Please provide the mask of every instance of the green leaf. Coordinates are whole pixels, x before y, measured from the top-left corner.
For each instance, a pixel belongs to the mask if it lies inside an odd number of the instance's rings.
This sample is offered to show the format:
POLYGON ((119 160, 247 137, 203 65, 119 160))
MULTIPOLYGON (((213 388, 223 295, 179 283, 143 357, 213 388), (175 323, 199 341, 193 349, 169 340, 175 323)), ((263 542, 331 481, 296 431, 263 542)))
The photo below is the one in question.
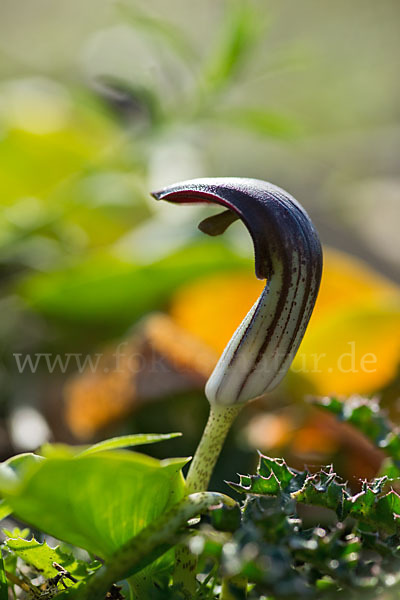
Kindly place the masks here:
POLYGON ((400 513, 400 496, 394 491, 385 492, 386 478, 380 478, 368 483, 364 483, 361 492, 353 494, 346 484, 334 473, 322 471, 307 478, 302 489, 292 495, 296 501, 308 504, 322 506, 334 510, 341 521, 349 515, 363 524, 367 524, 376 529, 380 529, 392 533, 398 533, 400 529, 399 517, 400 513))
POLYGON ((17 527, 16 527, 11 530, 6 529, 8 528, 3 528, 2 530, 5 535, 10 538, 18 538, 20 537, 26 539, 29 535, 30 537, 30 529, 28 528, 21 529, 17 527))
POLYGON ((101 562, 95 561, 90 564, 76 558, 71 554, 66 553, 58 546, 54 548, 50 547, 46 541, 41 543, 34 539, 28 540, 21 538, 14 539, 10 538, 5 541, 5 546, 12 552, 26 563, 38 570, 45 578, 51 578, 57 575, 58 571, 53 565, 54 562, 65 568, 71 575, 77 579, 83 579, 87 577, 95 570, 101 566, 101 562))
POLYGON ((12 513, 12 509, 9 506, 5 501, 3 498, 1 501, 0 499, 0 521, 4 519, 12 513))
POLYGON ((240 475, 240 483, 227 482, 232 488, 239 492, 253 494, 277 495, 283 492, 293 492, 301 488, 307 475, 307 472, 302 473, 288 467, 284 459, 266 457, 260 453, 258 466, 256 475, 240 475))
MULTIPOLYGON (((134 452, 113 450, 79 456, 57 455, 31 463, 30 467, 16 477, 12 483, 0 474, 0 492, 20 519, 59 539, 82 548, 104 559, 108 558, 125 543, 181 498, 184 493, 184 481, 180 470, 188 459, 173 459, 161 461, 134 452)), ((162 564, 163 558, 157 564, 162 564)))
POLYGON ((319 506, 333 510, 341 522, 349 515, 361 523, 393 533, 400 531, 400 496, 393 490, 386 493, 388 478, 382 477, 375 479, 368 483, 363 483, 360 493, 353 494, 348 485, 333 471, 332 466, 326 467, 311 475, 308 471, 301 472, 288 467, 283 459, 270 458, 261 454, 256 475, 240 475, 239 483, 228 483, 232 488, 239 492, 250 495, 269 496, 275 496, 283 506, 290 506, 290 501, 319 506))
POLYGON ((344 518, 344 502, 346 490, 346 486, 331 469, 323 470, 306 478, 303 487, 299 490, 293 493, 293 496, 297 502, 314 505, 319 505, 333 510, 338 514, 339 518, 344 518))
POLYGON ((295 476, 296 472, 290 469, 287 465, 284 459, 272 459, 260 453, 259 465, 257 471, 261 476, 265 477, 269 477, 271 473, 274 473, 282 489, 285 489, 290 483, 295 476))
POLYGON ((172 439, 183 435, 179 432, 176 432, 168 434, 139 434, 115 437, 95 444, 79 452, 80 456, 91 454, 105 450, 118 449, 132 447, 139 445, 152 444, 160 441, 172 439))
MULTIPOLYGON (((24 454, 17 455, 0 464, 0 473, 1 489, 6 492, 7 488, 13 489, 21 476, 28 470, 35 465, 41 462, 44 458, 31 453, 22 453, 24 454)), ((8 510, 7 502, 5 500, 5 509, 8 510)))
POLYGON ((239 485, 233 482, 227 482, 230 487, 236 491, 251 494, 270 494, 274 495, 279 493, 281 489, 279 482, 274 473, 271 473, 269 477, 254 476, 244 477, 241 476, 239 485))
MULTIPOLYGON (((393 516, 398 506, 398 496, 391 494, 384 495, 385 480, 381 478, 364 485, 360 494, 353 494, 337 477, 330 466, 313 475, 307 474, 306 485, 318 505, 325 506, 325 501, 335 507, 335 494, 340 490, 345 500, 355 505, 354 520, 349 520, 344 524, 323 517, 323 525, 310 527, 310 520, 319 523, 322 515, 317 510, 313 514, 308 512, 306 525, 297 515, 297 502, 286 502, 288 488, 274 496, 248 494, 242 509, 242 521, 231 535, 227 536, 209 528, 200 529, 192 539, 191 545, 201 561, 208 560, 217 561, 219 568, 233 576, 245 576, 252 582, 254 597, 282 598, 321 597, 317 590, 332 591, 328 598, 340 598, 345 590, 349 598, 360 598, 363 590, 372 598, 381 597, 384 587, 393 588, 394 594, 382 594, 389 598, 396 597, 395 586, 399 581, 398 535, 388 536, 382 524, 384 511, 393 516), (366 526, 356 519, 356 512, 363 516, 364 507, 368 513, 372 505, 376 507, 383 501, 380 525, 376 519, 375 526, 366 526)), ((289 486, 297 479, 295 475, 289 486)))
POLYGON ((0 600, 8 600, 8 588, 7 581, 4 569, 4 564, 1 552, 1 549, 0 552, 0 600))
POLYGON ((77 456, 82 456, 108 450, 114 450, 155 443, 161 441, 172 439, 183 435, 179 432, 167 434, 136 434, 116 437, 101 441, 91 446, 73 446, 62 444, 45 444, 41 447, 39 452, 40 456, 48 458, 65 458, 77 456))

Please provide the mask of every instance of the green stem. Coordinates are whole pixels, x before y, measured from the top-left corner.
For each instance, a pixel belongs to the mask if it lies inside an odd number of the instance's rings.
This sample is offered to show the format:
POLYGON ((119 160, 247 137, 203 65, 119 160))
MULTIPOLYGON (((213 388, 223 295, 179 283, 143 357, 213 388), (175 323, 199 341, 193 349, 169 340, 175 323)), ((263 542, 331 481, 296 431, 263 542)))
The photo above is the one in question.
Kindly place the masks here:
MULTIPOLYGON (((117 582, 131 574, 139 572, 148 562, 148 558, 153 552, 154 560, 180 540, 179 530, 186 525, 188 520, 206 511, 212 506, 222 503, 230 507, 235 505, 235 501, 223 494, 211 492, 203 492, 189 495, 153 522, 125 544, 108 559, 103 567, 94 574, 79 596, 79 600, 103 600, 112 584, 117 582)), ((146 598, 143 591, 145 581, 142 577, 137 591, 140 597, 146 598)))
POLYGON ((201 439, 193 459, 186 480, 186 488, 188 494, 199 491, 207 490, 214 467, 220 453, 228 432, 234 420, 241 410, 243 405, 226 406, 216 405, 211 405, 209 417, 201 439))
MULTIPOLYGON (((205 490, 208 488, 210 478, 228 432, 233 422, 243 406, 243 404, 230 406, 211 405, 208 421, 190 467, 186 480, 186 488, 188 494, 205 490)), ((176 548, 175 555, 174 584, 179 585, 184 595, 188 598, 194 597, 196 590, 196 575, 197 559, 186 546, 181 545, 176 548)))

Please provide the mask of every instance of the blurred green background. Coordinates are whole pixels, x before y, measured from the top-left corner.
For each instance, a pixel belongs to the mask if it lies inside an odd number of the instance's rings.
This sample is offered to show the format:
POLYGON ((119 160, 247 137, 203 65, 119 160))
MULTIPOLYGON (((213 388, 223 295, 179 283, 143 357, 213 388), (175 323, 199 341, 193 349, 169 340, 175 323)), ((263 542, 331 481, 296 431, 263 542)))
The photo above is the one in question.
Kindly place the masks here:
MULTIPOLYGON (((179 180, 205 176, 242 176, 266 179, 290 191, 307 208, 325 244, 364 260, 370 270, 349 258, 348 299, 334 315, 336 296, 330 314, 342 324, 347 303, 352 307, 345 319, 359 319, 363 339, 370 339, 370 351, 382 346, 382 377, 364 386, 324 387, 300 375, 291 377, 272 399, 251 408, 225 453, 225 467, 235 453, 245 463, 255 452, 245 433, 252 422, 264 448, 292 453, 294 460, 318 459, 324 452, 344 462, 345 434, 332 432, 328 446, 308 449, 306 419, 318 419, 301 401, 303 393, 380 393, 393 418, 397 419, 399 312, 399 225, 400 86, 398 72, 400 5, 397 1, 277 2, 246 1, 190 2, 78 0, 2 0, 0 7, 0 381, 0 453, 4 459, 15 451, 34 448, 46 439, 77 441, 125 431, 185 431, 185 441, 172 441, 164 452, 191 454, 208 409, 201 393, 208 366, 184 365, 175 344, 177 331, 190 337, 181 341, 197 358, 211 317, 193 314, 193 327, 182 318, 177 291, 199 279, 205 304, 213 304, 213 276, 228 272, 227 300, 246 285, 238 275, 252 272, 252 247, 245 231, 237 224, 220 240, 203 239, 195 223, 210 210, 157 205, 148 192, 179 180), (42 358, 36 371, 19 369, 15 356, 92 355, 130 339, 136 356, 157 355, 157 387, 154 383, 154 372, 111 377, 115 364, 88 378, 75 379, 76 362, 50 368, 42 358), (353 269, 373 294, 366 303, 351 287, 353 269), (171 320, 160 324, 142 320, 158 310, 171 320)), ((342 294, 340 269, 334 260, 328 274, 339 303, 342 294)), ((209 343, 206 365, 220 348, 209 343)), ((333 325, 320 335, 330 345, 333 325)), ((358 464, 349 470, 363 474, 367 465, 358 464)), ((231 332, 240 320, 233 309, 231 332)), ((250 306, 255 297, 253 288, 247 293, 250 306)))

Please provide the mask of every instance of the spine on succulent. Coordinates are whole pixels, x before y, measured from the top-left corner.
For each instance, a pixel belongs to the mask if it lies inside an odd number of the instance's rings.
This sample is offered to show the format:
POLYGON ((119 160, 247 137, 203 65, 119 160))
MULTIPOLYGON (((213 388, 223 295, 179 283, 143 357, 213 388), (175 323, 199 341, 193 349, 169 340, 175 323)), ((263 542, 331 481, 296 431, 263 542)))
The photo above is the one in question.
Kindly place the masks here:
POLYGON ((275 388, 287 372, 298 349, 312 313, 319 289, 322 270, 322 250, 318 235, 307 213, 293 197, 280 188, 262 180, 239 178, 205 178, 175 184, 153 194, 155 198, 177 203, 210 203, 220 205, 225 208, 224 212, 204 220, 199 226, 202 231, 210 235, 220 235, 236 219, 241 219, 249 231, 254 243, 256 276, 267 280, 264 291, 237 329, 224 351, 206 385, 206 395, 211 405, 233 406, 243 404, 275 388))

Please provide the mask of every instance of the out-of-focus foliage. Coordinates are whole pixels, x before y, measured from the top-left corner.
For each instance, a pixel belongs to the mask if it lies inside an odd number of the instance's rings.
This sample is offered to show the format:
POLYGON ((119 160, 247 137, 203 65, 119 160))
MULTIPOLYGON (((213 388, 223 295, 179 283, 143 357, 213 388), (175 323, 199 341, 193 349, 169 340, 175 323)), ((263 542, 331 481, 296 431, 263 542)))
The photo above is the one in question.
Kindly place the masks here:
POLYGON ((141 182, 127 153, 114 151, 121 146, 122 132, 101 103, 87 93, 70 90, 48 79, 33 78, 2 84, 2 111, 0 116, 3 134, 0 144, 1 162, 1 197, 5 209, 2 214, 2 262, 14 260, 18 264, 40 269, 49 269, 67 262, 91 245, 100 246, 116 240, 126 229, 127 224, 134 225, 148 213, 135 198, 140 197, 141 182))
POLYGON ((147 313, 165 306, 166 299, 182 284, 205 273, 216 272, 239 266, 247 263, 221 244, 215 243, 210 244, 201 243, 187 247, 149 265, 138 265, 107 255, 96 255, 66 270, 38 275, 24 283, 22 294, 33 307, 45 316, 82 324, 86 327, 121 325, 126 328, 137 319, 147 313))
POLYGON ((338 420, 350 424, 357 429, 365 436, 376 446, 384 451, 387 456, 387 460, 383 464, 381 474, 389 477, 394 480, 400 478, 400 439, 398 427, 394 426, 380 410, 377 402, 373 400, 367 401, 363 397, 356 396, 348 399, 346 403, 341 402, 337 399, 328 397, 316 400, 315 405, 333 414, 338 420))

